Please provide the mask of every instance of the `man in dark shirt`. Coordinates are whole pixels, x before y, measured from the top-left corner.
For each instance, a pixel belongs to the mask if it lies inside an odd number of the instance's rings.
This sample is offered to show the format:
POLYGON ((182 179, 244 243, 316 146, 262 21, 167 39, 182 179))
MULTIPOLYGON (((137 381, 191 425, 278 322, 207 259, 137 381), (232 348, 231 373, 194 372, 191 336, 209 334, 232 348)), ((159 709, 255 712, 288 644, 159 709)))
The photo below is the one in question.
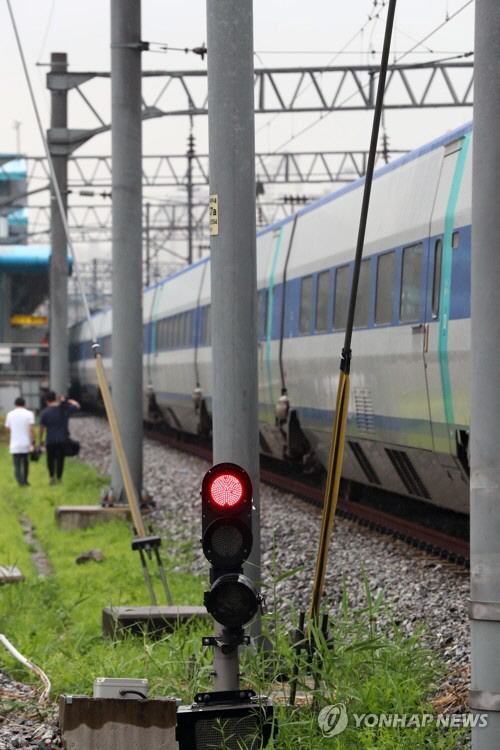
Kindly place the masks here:
POLYGON ((42 445, 45 432, 47 432, 46 443, 47 463, 51 485, 61 481, 64 465, 64 444, 68 436, 68 421, 70 416, 81 408, 79 403, 73 399, 63 400, 58 400, 54 391, 49 391, 45 396, 46 407, 42 412, 40 418, 40 426, 39 441, 42 445))

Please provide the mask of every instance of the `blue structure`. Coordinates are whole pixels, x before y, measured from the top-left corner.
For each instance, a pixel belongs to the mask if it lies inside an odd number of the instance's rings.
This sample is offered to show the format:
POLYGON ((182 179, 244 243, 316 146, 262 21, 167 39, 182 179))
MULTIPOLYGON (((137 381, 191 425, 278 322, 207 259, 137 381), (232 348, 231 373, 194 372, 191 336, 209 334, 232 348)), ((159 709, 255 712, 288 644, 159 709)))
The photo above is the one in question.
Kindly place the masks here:
MULTIPOLYGON (((15 274, 43 274, 48 273, 51 251, 51 247, 47 245, 42 246, 32 245, 16 245, 0 246, 0 273, 15 274)), ((69 274, 71 274, 72 266, 72 257, 68 255, 69 274)))
MULTIPOLYGON (((0 341, 12 341, 16 338, 15 331, 10 324, 12 316, 22 314, 29 315, 49 296, 49 267, 51 252, 51 247, 47 245, 40 246, 11 244, 0 246, 0 341)), ((71 274, 72 262, 68 256, 68 269, 71 274)))
POLYGON ((28 221, 25 207, 27 187, 25 161, 17 155, 0 154, 0 217, 7 220, 0 223, 0 241, 16 242, 16 238, 25 238, 27 231, 28 221))

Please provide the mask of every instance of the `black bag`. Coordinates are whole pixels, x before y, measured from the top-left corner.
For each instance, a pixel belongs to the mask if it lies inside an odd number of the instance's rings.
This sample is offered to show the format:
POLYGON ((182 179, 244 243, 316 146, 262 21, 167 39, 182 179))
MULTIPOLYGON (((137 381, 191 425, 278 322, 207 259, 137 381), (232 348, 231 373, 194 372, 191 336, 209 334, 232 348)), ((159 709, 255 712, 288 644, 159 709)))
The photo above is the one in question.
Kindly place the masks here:
POLYGON ((64 455, 68 457, 72 457, 78 455, 80 448, 80 443, 77 441, 72 439, 68 436, 65 440, 63 444, 64 455))
POLYGON ((64 456, 69 457, 73 457, 79 454, 80 448, 80 443, 72 439, 69 434, 68 425, 68 416, 67 411, 66 400, 63 400, 59 405, 59 407, 62 417, 65 422, 65 432, 66 436, 63 444, 63 448, 64 456))
POLYGON ((30 453, 30 460, 34 462, 38 461, 42 453, 42 451, 40 447, 35 447, 30 453))

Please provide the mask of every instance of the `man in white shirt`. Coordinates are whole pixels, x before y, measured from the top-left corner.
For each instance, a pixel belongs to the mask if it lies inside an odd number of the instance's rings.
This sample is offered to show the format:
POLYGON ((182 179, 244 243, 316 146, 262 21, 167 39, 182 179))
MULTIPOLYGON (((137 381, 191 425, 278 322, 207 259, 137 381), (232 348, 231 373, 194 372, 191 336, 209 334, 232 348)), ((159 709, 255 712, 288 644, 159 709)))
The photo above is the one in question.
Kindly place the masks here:
POLYGON ((15 401, 15 408, 7 414, 5 425, 6 429, 10 432, 10 452, 13 456, 15 472, 15 476, 20 486, 29 486, 28 480, 29 456, 34 447, 34 413, 25 408, 25 399, 19 396, 15 401))

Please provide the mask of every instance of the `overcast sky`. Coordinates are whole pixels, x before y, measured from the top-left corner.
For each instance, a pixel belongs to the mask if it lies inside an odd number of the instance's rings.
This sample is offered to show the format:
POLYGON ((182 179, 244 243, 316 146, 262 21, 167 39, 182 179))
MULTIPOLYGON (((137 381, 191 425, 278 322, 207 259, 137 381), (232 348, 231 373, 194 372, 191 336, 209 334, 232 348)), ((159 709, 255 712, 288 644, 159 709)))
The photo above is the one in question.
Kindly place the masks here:
MULTIPOLYGON (((377 0, 254 0, 254 29, 255 67, 365 63, 379 60, 382 40, 387 3, 377 0), (376 11, 380 17, 368 20, 376 11), (347 54, 337 55, 344 47, 347 54)), ((67 52, 71 70, 110 70, 110 4, 102 0, 11 0, 44 125, 49 123, 49 97, 45 87, 46 67, 36 65, 49 63, 51 51, 67 52)), ((274 151, 287 141, 282 150, 332 149, 343 148, 364 149, 368 147, 372 115, 340 112, 322 118, 302 135, 297 135, 304 127, 318 121, 318 114, 296 115, 258 115, 256 122, 256 151, 274 151)), ((40 155, 43 150, 37 131, 5 0, 0 0, 0 20, 1 38, 0 69, 2 100, 0 111, 0 152, 13 152, 17 148, 14 121, 20 121, 21 151, 29 155, 40 155)), ((195 47, 206 41, 206 0, 142 0, 142 39, 175 47, 195 47)), ((392 148, 413 148, 470 119, 473 111, 465 108, 420 111, 386 112, 386 127, 392 148)), ((466 4, 466 0, 398 0, 392 54, 398 58, 466 4)), ((451 57, 473 50, 474 6, 472 2, 404 60, 409 62, 451 57)), ((187 118, 168 118, 144 123, 143 144, 145 153, 185 153, 189 125, 187 118)), ((170 51, 166 54, 143 53, 143 69, 170 69, 205 68, 207 62, 192 54, 170 51)), ((109 81, 87 84, 84 90, 105 120, 109 109, 109 81)), ((70 127, 87 127, 91 124, 76 93, 71 93, 69 99, 70 127)), ((110 153, 109 135, 96 136, 78 151, 82 154, 110 153)), ((195 132, 199 153, 207 149, 207 117, 196 117, 195 132)))

